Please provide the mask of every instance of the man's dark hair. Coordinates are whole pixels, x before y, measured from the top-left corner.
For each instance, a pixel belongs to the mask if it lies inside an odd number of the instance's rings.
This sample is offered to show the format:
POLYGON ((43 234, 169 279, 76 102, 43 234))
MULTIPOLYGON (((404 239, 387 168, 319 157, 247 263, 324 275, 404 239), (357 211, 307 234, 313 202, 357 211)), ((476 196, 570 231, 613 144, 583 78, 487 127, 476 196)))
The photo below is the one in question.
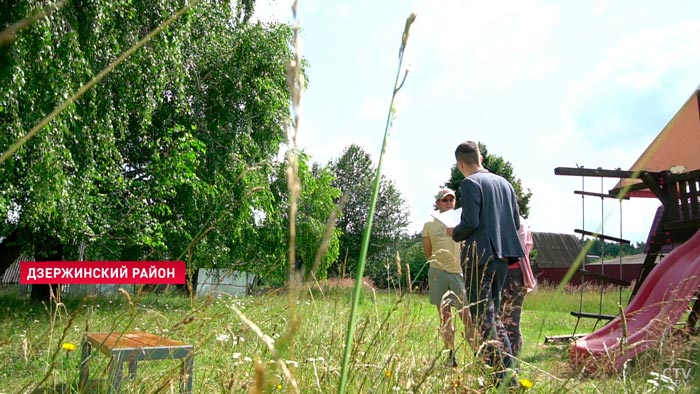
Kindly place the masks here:
POLYGON ((459 144, 455 151, 455 156, 456 160, 468 165, 479 165, 479 150, 478 143, 473 141, 466 141, 460 144, 459 144))

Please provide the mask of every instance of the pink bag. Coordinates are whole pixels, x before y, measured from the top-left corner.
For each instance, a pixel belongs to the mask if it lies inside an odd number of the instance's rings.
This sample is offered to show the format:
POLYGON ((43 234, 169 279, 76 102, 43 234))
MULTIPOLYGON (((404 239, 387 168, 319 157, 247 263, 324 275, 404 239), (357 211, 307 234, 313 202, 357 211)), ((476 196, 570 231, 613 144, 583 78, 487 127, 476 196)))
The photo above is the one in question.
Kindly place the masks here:
POLYGON ((520 227, 518 230, 518 236, 525 252, 525 257, 521 258, 520 265, 523 276, 524 285, 528 292, 534 290, 537 284, 531 268, 529 255, 534 245, 533 238, 528 225, 524 218, 521 215, 520 220, 520 227))

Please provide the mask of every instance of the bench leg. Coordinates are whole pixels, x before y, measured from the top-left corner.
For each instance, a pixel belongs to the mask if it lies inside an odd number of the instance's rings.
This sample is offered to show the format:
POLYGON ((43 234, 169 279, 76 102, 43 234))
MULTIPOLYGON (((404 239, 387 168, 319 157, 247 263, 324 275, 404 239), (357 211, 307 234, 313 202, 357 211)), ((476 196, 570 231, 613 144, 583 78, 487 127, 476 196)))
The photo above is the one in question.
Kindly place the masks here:
POLYGON ((194 358, 192 353, 191 353, 183 359, 182 367, 181 386, 181 392, 187 394, 191 394, 193 389, 193 360, 194 358))
POLYGON ((89 378, 89 361, 91 354, 91 343, 84 338, 82 342, 81 349, 81 359, 80 366, 79 383, 78 390, 80 393, 84 392, 88 382, 89 378))
POLYGON ((136 377, 137 371, 137 366, 138 362, 135 360, 131 360, 128 362, 129 372, 129 377, 130 379, 134 379, 136 377))
POLYGON ((122 353, 118 351, 113 351, 109 367, 108 376, 108 385, 109 383, 108 393, 113 394, 119 393, 122 380, 123 372, 123 360, 122 353))

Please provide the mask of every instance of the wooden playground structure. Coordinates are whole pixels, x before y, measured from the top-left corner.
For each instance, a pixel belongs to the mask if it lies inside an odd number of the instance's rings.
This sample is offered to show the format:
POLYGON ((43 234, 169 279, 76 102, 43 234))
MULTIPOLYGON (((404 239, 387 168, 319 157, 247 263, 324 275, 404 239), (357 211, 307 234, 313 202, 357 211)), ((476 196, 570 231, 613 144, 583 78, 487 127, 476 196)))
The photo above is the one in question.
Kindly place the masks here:
MULTIPOLYGON (((557 167, 554 171, 556 175, 613 178, 640 181, 626 186, 619 186, 604 194, 584 193, 604 198, 624 198, 637 192, 649 190, 660 201, 661 205, 649 234, 646 257, 642 269, 630 297, 635 295, 657 262, 659 255, 665 247, 671 247, 682 244, 700 229, 700 170, 681 173, 674 173, 670 171, 654 172, 557 167)), ((692 328, 696 327, 700 313, 700 302, 696 297, 688 317, 687 327, 692 328)), ((599 234, 577 228, 575 232, 605 240, 630 244, 627 240, 603 234, 599 234)), ((571 312, 575 317, 611 320, 615 316, 581 312, 571 312)), ((620 279, 612 276, 598 278, 619 285, 624 285, 620 279)), ((576 191, 578 195, 585 191, 576 191)))
MULTIPOLYGON (((684 324, 687 333, 696 334, 700 331, 698 324, 700 313, 700 214, 700 109, 700 88, 690 97, 629 170, 619 170, 560 167, 554 169, 556 175, 582 177, 582 187, 586 178, 598 178, 601 182, 601 193, 594 193, 584 190, 574 192, 582 197, 600 197, 601 203, 607 198, 619 200, 622 212, 622 200, 637 197, 656 198, 660 204, 650 228, 645 251, 646 255, 626 308, 622 309, 622 292, 620 291, 620 312, 616 315, 580 311, 570 313, 577 318, 577 328, 581 318, 596 318, 596 325, 590 334, 576 336, 576 328, 570 338, 575 338, 570 347, 570 363, 588 370, 604 369, 620 371, 626 362, 652 347, 661 338, 679 324, 684 324), (618 178, 620 183, 606 192, 602 188, 604 178, 618 178), (606 320, 606 324, 596 330, 598 322, 606 320), (685 315, 688 321, 681 322, 685 315)), ((628 245, 628 240, 604 234, 601 223, 600 233, 578 229, 574 231, 585 237, 593 237, 604 245, 606 240, 628 245)), ((596 278, 618 286, 630 286, 619 278, 605 274, 596 278)))

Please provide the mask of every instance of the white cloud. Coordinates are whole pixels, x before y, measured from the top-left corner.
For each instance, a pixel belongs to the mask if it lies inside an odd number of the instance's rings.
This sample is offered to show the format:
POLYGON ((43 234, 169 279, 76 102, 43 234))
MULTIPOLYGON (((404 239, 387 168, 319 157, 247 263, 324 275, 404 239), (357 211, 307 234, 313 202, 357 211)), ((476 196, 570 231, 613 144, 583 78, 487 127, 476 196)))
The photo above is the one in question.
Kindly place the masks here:
POLYGON ((557 59, 550 57, 543 57, 533 60, 529 65, 529 70, 531 74, 544 74, 554 72, 561 65, 557 59))
POLYGON ((351 6, 344 2, 343 3, 335 4, 332 8, 331 15, 332 15, 337 18, 344 19, 351 17, 353 13, 351 6))
POLYGON ((528 64, 542 65, 545 60, 540 57, 546 50, 552 31, 559 23, 559 13, 556 7, 542 5, 538 1, 494 2, 443 1, 438 3, 428 0, 417 1, 418 16, 412 31, 412 39, 418 47, 422 47, 428 56, 437 57, 436 62, 440 62, 444 68, 463 67, 465 71, 483 73, 481 77, 490 80, 499 80, 504 83, 519 77, 528 69, 539 70, 539 66, 528 66, 528 64))
MULTIPOLYGON (((287 23, 291 23, 293 20, 292 6, 294 2, 293 0, 256 0, 254 8, 254 14, 252 18, 253 21, 277 21, 287 23)), ((314 18, 320 11, 321 4, 316 0, 306 0, 298 2, 297 14, 302 24, 305 18, 314 18)))
POLYGON ((292 20, 291 3, 280 1, 267 0, 261 1, 260 0, 255 2, 254 13, 252 19, 254 21, 260 21, 264 22, 269 21, 277 21, 288 22, 292 20))
POLYGON ((599 14, 603 13, 609 9, 610 5, 610 1, 608 0, 599 0, 594 3, 593 7, 593 11, 598 14, 599 14))
POLYGON ((622 37, 607 50, 605 56, 588 76, 571 88, 567 107, 571 114, 586 112, 591 107, 596 108, 602 97, 625 95, 635 95, 641 92, 655 92, 657 101, 674 100, 673 108, 679 108, 678 91, 682 91, 685 99, 691 93, 700 77, 696 71, 700 68, 700 53, 692 48, 700 48, 700 22, 674 25, 656 30, 633 34, 622 37))

